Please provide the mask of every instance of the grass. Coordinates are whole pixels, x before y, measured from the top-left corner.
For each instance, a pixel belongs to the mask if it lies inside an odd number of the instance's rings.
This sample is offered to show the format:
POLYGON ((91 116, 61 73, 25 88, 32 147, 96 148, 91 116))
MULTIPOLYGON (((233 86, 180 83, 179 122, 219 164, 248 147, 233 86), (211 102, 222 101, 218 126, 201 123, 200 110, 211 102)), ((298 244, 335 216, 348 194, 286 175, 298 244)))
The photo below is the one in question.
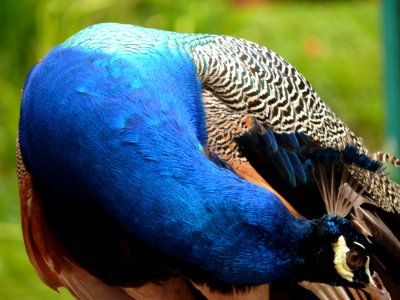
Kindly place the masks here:
POLYGON ((199 0, 170 2, 166 0, 133 1, 127 0, 116 1, 112 0, 27 0, 23 1, 3 0, 0 12, 1 31, 0 39, 0 169, 0 299, 68 299, 69 295, 59 295, 45 286, 38 278, 28 260, 25 252, 19 227, 19 214, 14 152, 21 92, 24 79, 30 67, 55 45, 83 27, 93 23, 108 21, 132 23, 149 27, 189 32, 204 32, 231 35, 248 39, 267 46, 280 54, 299 69, 312 84, 317 92, 354 131, 365 139, 366 144, 373 150, 381 148, 383 143, 383 125, 382 78, 380 50, 379 4, 374 1, 333 1, 311 2, 304 1, 282 2, 254 7, 236 7, 227 1, 199 0))

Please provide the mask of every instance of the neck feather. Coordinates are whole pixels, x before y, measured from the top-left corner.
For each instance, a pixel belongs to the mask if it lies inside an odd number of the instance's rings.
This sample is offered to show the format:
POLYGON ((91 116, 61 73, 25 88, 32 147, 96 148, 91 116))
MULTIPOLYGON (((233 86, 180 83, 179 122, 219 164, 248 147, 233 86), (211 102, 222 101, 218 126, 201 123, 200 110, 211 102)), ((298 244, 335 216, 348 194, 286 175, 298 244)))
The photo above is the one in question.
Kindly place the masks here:
POLYGON ((24 89, 19 132, 22 153, 25 163, 36 179, 60 197, 101 206, 133 235, 151 246, 194 263, 225 281, 240 284, 259 284, 287 277, 291 270, 302 258, 296 256, 300 241, 309 232, 309 222, 291 215, 274 194, 241 179, 235 174, 214 164, 204 155, 202 147, 205 141, 205 124, 201 102, 201 87, 197 79, 193 65, 182 57, 169 54, 170 59, 165 61, 165 54, 151 56, 151 60, 139 56, 137 60, 112 57, 103 54, 67 49, 57 49, 32 71, 24 89))

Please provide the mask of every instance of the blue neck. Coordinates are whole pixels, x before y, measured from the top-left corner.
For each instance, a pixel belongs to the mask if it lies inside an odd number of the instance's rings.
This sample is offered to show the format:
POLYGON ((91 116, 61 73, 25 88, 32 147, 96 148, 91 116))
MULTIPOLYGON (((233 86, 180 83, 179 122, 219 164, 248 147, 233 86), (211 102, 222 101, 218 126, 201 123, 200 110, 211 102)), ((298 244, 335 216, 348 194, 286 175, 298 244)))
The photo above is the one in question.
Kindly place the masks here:
POLYGON ((300 239, 309 233, 310 224, 304 220, 293 217, 273 194, 240 178, 230 171, 214 165, 204 154, 202 148, 206 140, 204 114, 201 102, 201 87, 192 64, 186 58, 167 51, 149 56, 113 56, 102 53, 57 48, 35 68, 26 82, 22 103, 19 135, 24 161, 28 169, 39 182, 50 183, 50 188, 62 197, 87 201, 101 206, 130 232, 144 242, 165 252, 193 262, 215 274, 219 279, 240 284, 258 284, 285 277, 302 258, 295 255, 300 239))

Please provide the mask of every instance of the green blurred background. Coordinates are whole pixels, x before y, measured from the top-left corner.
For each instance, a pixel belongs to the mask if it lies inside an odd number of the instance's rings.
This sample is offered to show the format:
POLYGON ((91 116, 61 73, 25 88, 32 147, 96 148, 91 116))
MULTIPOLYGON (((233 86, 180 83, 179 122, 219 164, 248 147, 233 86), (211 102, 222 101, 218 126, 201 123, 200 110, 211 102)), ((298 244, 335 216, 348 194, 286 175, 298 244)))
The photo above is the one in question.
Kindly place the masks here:
POLYGON ((70 1, 56 0, 2 0, 0 11, 0 202, 0 299, 71 299, 67 292, 58 295, 41 283, 27 259, 22 240, 19 222, 19 207, 14 152, 21 93, 24 79, 31 66, 47 53, 54 46, 85 26, 100 22, 119 22, 184 32, 196 32, 226 34, 251 40, 264 45, 279 53, 302 72, 322 98, 358 135, 362 136, 370 150, 382 149, 384 140, 384 112, 383 93, 381 8, 379 1, 302 1, 176 0, 172 2, 165 0, 120 0, 74 0, 70 1))

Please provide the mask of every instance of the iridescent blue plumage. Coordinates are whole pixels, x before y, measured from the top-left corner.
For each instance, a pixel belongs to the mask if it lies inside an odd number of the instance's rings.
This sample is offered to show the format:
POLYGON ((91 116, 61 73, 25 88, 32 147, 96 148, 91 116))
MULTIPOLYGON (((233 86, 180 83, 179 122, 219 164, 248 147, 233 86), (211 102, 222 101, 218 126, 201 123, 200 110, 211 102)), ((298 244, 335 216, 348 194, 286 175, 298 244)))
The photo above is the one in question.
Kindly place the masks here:
POLYGON ((20 142, 27 168, 46 187, 67 199, 79 199, 102 207, 116 218, 132 234, 152 246, 197 264, 225 281, 241 284, 259 284, 288 276, 299 241, 308 231, 309 224, 292 216, 272 193, 243 180, 230 171, 215 165, 204 155, 202 139, 205 135, 205 124, 201 107, 200 86, 193 67, 189 61, 166 52, 148 57, 125 57, 65 48, 60 46, 35 67, 27 84, 22 103, 20 142), (281 244, 280 239, 292 239, 290 244, 281 244), (293 236, 293 227, 297 233, 293 236))
MULTIPOLYGON (((303 280, 310 279, 340 285, 357 286, 370 283, 368 250, 363 255, 365 259, 360 277, 355 280, 344 277, 334 266, 332 261, 337 254, 332 246, 340 237, 344 237, 346 247, 352 248, 354 243, 368 243, 345 219, 334 217, 311 221, 291 214, 273 192, 241 178, 215 154, 208 154, 207 143, 206 117, 202 97, 202 86, 192 59, 175 40, 177 34, 132 27, 126 32, 109 24, 95 27, 77 35, 55 49, 33 68, 26 82, 23 95, 19 128, 19 142, 25 167, 34 179, 34 187, 42 192, 46 211, 56 215, 51 220, 57 223, 57 213, 62 217, 63 212, 53 210, 58 204, 99 209, 111 220, 116 221, 124 234, 151 249, 179 260, 179 265, 159 272, 189 276, 194 269, 209 275, 212 279, 238 286, 248 285, 252 286, 280 280, 303 280), (106 36, 103 29, 113 29, 106 36)), ((307 182, 304 167, 297 153, 302 141, 296 134, 276 134, 268 131, 255 135, 249 133, 243 137, 257 139, 284 167, 283 173, 292 185, 307 182)), ((79 253, 84 247, 75 241, 71 248, 78 249, 72 257, 79 261, 79 253)), ((60 223, 56 224, 68 233, 68 225, 60 223)))

